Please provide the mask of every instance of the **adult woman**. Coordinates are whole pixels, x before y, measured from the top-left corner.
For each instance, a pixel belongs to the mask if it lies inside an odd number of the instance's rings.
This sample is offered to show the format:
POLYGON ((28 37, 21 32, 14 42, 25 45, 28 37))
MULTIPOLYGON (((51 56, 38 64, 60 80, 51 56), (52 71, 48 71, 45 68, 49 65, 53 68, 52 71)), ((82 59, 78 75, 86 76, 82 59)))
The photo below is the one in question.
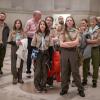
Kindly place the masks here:
POLYGON ((69 87, 70 79, 70 75, 72 71, 72 75, 75 81, 76 86, 78 87, 79 94, 82 98, 83 97, 85 96, 84 91, 84 89, 81 83, 81 79, 79 74, 79 70, 78 59, 77 47, 79 43, 79 35, 77 29, 75 28, 75 24, 74 19, 70 16, 66 18, 65 26, 65 30, 64 31, 60 37, 60 41, 61 53, 61 81, 62 81, 61 85, 62 91, 61 89, 60 95, 62 95, 67 94, 69 87))
POLYGON ((100 30, 97 24, 97 18, 94 16, 93 15, 90 19, 90 25, 89 30, 90 36, 87 37, 87 42, 90 46, 91 44, 92 49, 91 47, 91 56, 93 68, 93 78, 92 83, 93 81, 92 87, 95 88, 97 87, 98 71, 99 67, 99 47, 100 43, 99 45, 100 41, 100 30))
POLYGON ((82 84, 83 86, 87 85, 87 77, 90 69, 90 65, 91 51, 91 46, 87 44, 86 40, 87 38, 85 37, 89 34, 88 29, 89 31, 88 27, 88 23, 87 19, 82 19, 80 24, 80 28, 79 28, 81 39, 80 44, 81 42, 80 46, 80 50, 82 54, 83 62, 83 80, 82 84))

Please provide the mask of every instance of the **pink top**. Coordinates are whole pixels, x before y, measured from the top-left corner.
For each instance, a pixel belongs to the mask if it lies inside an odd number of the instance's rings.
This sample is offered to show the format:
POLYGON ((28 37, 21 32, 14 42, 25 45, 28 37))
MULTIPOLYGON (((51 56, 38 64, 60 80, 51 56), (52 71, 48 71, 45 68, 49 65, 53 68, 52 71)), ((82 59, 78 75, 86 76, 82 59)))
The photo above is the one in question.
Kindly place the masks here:
POLYGON ((36 32, 37 31, 38 23, 35 22, 33 18, 31 19, 29 19, 26 24, 25 27, 25 29, 24 30, 27 35, 27 37, 33 38, 33 36, 36 32))

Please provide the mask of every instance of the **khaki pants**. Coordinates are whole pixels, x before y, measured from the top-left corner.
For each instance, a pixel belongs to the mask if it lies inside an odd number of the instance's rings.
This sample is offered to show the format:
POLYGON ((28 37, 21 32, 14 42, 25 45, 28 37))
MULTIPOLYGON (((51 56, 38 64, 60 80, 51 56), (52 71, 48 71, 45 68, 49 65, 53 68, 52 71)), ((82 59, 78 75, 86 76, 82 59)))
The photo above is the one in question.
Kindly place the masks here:
POLYGON ((42 53, 40 52, 36 61, 34 65, 35 69, 34 67, 34 82, 35 88, 44 87, 46 87, 47 79, 47 73, 48 69, 46 65, 46 61, 48 60, 48 54, 44 53, 42 53))
POLYGON ((87 82, 88 73, 90 65, 90 58, 86 58, 88 59, 84 59, 83 64, 83 82, 87 82))
POLYGON ((83 90, 83 87, 81 83, 81 79, 79 73, 79 68, 78 59, 78 55, 76 49, 77 48, 69 49, 61 48, 61 83, 62 81, 61 86, 62 90, 67 91, 68 91, 69 86, 69 82, 71 73, 72 72, 73 79, 75 80, 75 83, 78 88, 78 90, 83 90))
POLYGON ((93 66, 93 83, 96 83, 98 78, 98 74, 99 66, 99 47, 93 47, 91 53, 92 62, 93 66))

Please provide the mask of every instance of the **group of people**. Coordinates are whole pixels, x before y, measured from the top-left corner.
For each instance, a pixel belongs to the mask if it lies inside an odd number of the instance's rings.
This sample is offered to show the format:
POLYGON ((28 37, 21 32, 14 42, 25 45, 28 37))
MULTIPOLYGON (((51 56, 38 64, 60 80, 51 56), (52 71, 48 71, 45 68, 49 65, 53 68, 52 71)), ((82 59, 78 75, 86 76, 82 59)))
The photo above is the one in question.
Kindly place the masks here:
POLYGON ((55 79, 60 82, 61 82, 61 90, 60 94, 61 96, 67 94, 68 92, 70 81, 70 77, 72 74, 73 80, 78 89, 79 94, 81 97, 85 97, 84 88, 85 84, 86 86, 88 82, 87 76, 88 78, 88 73, 91 63, 93 67, 92 83, 92 87, 95 88, 97 87, 98 73, 99 68, 100 64, 100 21, 94 16, 90 17, 89 21, 89 23, 87 19, 81 19, 79 27, 76 27, 75 22, 72 16, 70 16, 66 17, 65 24, 62 16, 58 16, 58 23, 56 23, 53 27, 53 22, 54 20, 52 16, 48 16, 43 20, 41 20, 42 14, 40 11, 34 11, 33 14, 33 18, 27 21, 24 30, 22 23, 20 19, 15 20, 12 31, 10 33, 9 27, 5 23, 4 21, 6 17, 6 14, 2 12, 0 14, 0 74, 3 74, 2 70, 4 57, 5 56, 6 48, 7 43, 11 45, 11 70, 13 77, 13 84, 17 84, 18 82, 22 84, 25 82, 22 79, 23 64, 25 60, 24 58, 26 53, 27 55, 27 68, 26 73, 28 74, 28 78, 30 78, 31 70, 31 64, 35 65, 34 66, 34 85, 36 89, 39 92, 43 92, 41 91, 47 92, 47 83, 51 88, 53 85, 54 78, 55 79), (79 73, 80 62, 80 58, 82 61, 81 66, 82 64, 83 71, 83 78, 81 83, 81 78, 79 73), (22 50, 23 56, 24 57, 19 57, 20 59, 19 65, 17 62, 18 61, 18 51, 22 50), (38 50, 37 57, 35 60, 32 56, 32 54, 33 50, 38 50), (24 39, 28 40, 26 42, 27 46, 21 46, 23 45, 22 40, 24 39))

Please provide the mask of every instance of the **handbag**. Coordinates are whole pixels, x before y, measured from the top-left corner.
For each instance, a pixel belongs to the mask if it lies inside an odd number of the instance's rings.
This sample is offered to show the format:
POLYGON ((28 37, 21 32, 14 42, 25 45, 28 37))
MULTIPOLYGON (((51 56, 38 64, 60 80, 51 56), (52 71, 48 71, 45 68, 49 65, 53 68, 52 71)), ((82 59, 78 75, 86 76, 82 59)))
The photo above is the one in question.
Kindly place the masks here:
MULTIPOLYGON (((42 44, 42 40, 38 48, 34 48, 32 51, 31 58, 32 59, 36 60, 38 58, 39 50, 39 49, 42 44)), ((45 40, 45 35, 44 38, 45 40)))
POLYGON ((32 50, 31 59, 32 59, 36 60, 38 56, 39 52, 39 49, 42 43, 42 41, 39 46, 39 48, 35 48, 32 50))
POLYGON ((39 49, 33 49, 32 51, 31 58, 35 60, 37 59, 39 53, 39 49))

